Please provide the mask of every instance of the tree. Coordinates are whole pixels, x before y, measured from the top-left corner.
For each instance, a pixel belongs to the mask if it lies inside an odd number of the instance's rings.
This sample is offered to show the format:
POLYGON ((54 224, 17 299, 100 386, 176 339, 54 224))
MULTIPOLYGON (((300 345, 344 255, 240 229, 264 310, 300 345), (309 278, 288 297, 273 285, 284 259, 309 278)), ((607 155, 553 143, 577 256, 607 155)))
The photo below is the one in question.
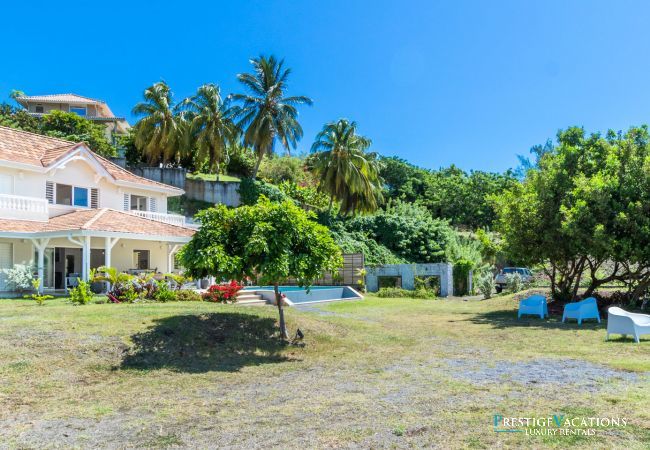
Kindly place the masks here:
POLYGON ((46 114, 41 117, 39 126, 41 133, 54 137, 56 137, 75 142, 87 142, 90 149, 102 156, 108 157, 115 156, 116 150, 106 137, 104 126, 91 121, 74 113, 55 110, 46 114))
POLYGON ((564 300, 574 298, 582 281, 586 279, 588 286, 585 294, 589 295, 601 285, 614 281, 620 281, 630 286, 630 296, 635 299, 650 286, 650 200, 650 137, 646 126, 638 128, 632 128, 625 133, 608 132, 605 137, 595 133, 587 136, 583 129, 575 127, 559 132, 556 146, 542 155, 535 168, 529 170, 522 185, 516 185, 494 199, 499 215, 498 225, 503 235, 506 249, 513 260, 521 263, 543 265, 550 279, 553 295, 564 300))
POLYGON ((347 221, 345 228, 351 232, 360 232, 370 237, 390 250, 401 259, 413 263, 432 263, 445 261, 445 249, 454 232, 446 221, 433 219, 430 214, 424 207, 404 202, 398 201, 393 204, 388 204, 385 210, 379 210, 376 214, 367 216, 359 216, 347 221))
POLYGON ((198 161, 206 161, 209 169, 215 171, 218 180, 220 169, 220 165, 228 156, 227 152, 229 144, 235 140, 239 133, 232 119, 227 103, 222 100, 219 87, 213 84, 207 84, 198 88, 197 93, 180 104, 181 108, 188 112, 187 118, 188 122, 187 131, 185 135, 185 142, 188 148, 196 148, 198 161))
POLYGON ((279 61, 273 56, 267 57, 261 56, 250 61, 255 73, 244 73, 237 75, 238 79, 251 94, 235 94, 231 97, 242 104, 234 107, 234 112, 238 119, 237 126, 243 130, 243 140, 244 144, 253 148, 257 156, 257 161, 252 176, 256 178, 263 156, 273 154, 276 140, 284 147, 287 152, 296 148, 297 142, 303 137, 303 130, 297 119, 298 115, 297 105, 311 105, 313 100, 304 96, 297 96, 285 97, 287 82, 291 70, 284 67, 284 60, 279 61))
POLYGON ((338 121, 326 124, 318 134, 314 143, 311 148, 312 152, 316 153, 313 159, 313 170, 319 182, 319 190, 326 193, 330 196, 330 211, 334 199, 341 202, 340 211, 344 214, 373 212, 377 210, 380 203, 383 199, 381 191, 381 180, 379 176, 380 166, 375 154, 365 152, 371 146, 371 140, 356 133, 356 122, 351 122, 346 119, 339 119, 338 121))
POLYGON ((144 101, 137 104, 132 111, 134 115, 142 117, 135 125, 135 144, 148 158, 151 163, 159 161, 166 162, 174 161, 180 158, 180 145, 183 125, 182 120, 177 114, 178 110, 174 106, 173 95, 169 87, 165 82, 161 81, 146 89, 143 94, 144 101))
POLYGON ((284 317, 283 304, 278 285, 290 277, 295 278, 301 286, 308 287, 326 271, 334 271, 342 265, 341 253, 327 228, 313 221, 313 215, 301 209, 289 200, 276 204, 263 196, 256 205, 229 209, 222 205, 202 211, 196 215, 202 226, 191 240, 179 253, 179 261, 191 277, 203 277, 211 275, 221 278, 242 280, 246 277, 257 277, 264 284, 273 285, 279 314, 280 335, 282 339, 289 339, 284 317))

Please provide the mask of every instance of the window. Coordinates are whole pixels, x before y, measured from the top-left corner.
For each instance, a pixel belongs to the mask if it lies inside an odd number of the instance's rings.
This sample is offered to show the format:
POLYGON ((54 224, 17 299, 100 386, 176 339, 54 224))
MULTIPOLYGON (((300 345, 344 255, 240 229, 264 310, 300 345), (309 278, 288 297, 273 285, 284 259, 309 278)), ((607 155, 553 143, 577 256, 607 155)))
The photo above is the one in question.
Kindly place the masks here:
POLYGON ((11 175, 1 174, 0 175, 0 194, 13 194, 13 178, 11 175))
POLYGON ((88 207, 88 189, 79 187, 74 187, 74 206, 88 207))
POLYGON ((133 250, 133 262, 134 268, 140 270, 144 270, 149 269, 149 250, 133 250))
POLYGON ((44 109, 42 105, 39 105, 35 106, 35 112, 38 113, 43 113, 44 111, 44 109))
POLYGON ((70 107, 69 110, 71 112, 84 117, 88 114, 87 113, 86 107, 70 107))
POLYGON ((63 205, 72 205, 72 186, 68 185, 60 184, 56 183, 56 204, 63 205))
POLYGON ((143 196, 135 195, 131 195, 130 204, 130 209, 133 210, 143 211, 147 211, 147 197, 143 196))

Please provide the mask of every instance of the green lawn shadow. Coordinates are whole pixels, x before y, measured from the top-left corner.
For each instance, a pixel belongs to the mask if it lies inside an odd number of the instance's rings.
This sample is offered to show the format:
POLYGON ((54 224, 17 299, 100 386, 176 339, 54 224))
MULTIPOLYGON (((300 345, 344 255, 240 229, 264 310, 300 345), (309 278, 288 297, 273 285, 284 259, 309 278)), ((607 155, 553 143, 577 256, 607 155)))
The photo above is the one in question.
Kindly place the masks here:
POLYGON ((252 366, 285 362, 290 360, 281 353, 285 346, 277 337, 277 328, 273 319, 258 317, 254 315, 233 312, 231 313, 212 313, 196 315, 179 315, 156 320, 155 325, 146 331, 131 336, 133 345, 123 358, 120 368, 142 370, 168 369, 180 372, 199 373, 214 371, 235 372, 246 366, 252 366))
POLYGON ((464 320, 483 325, 491 325, 493 328, 502 329, 514 327, 531 327, 543 329, 555 329, 569 331, 573 331, 583 329, 589 330, 606 328, 606 320, 602 320, 599 324, 595 319, 583 320, 582 325, 578 325, 576 320, 569 320, 562 324, 561 317, 552 315, 548 318, 542 319, 537 316, 529 315, 525 315, 518 319, 516 310, 499 310, 475 314, 472 314, 472 317, 464 320))

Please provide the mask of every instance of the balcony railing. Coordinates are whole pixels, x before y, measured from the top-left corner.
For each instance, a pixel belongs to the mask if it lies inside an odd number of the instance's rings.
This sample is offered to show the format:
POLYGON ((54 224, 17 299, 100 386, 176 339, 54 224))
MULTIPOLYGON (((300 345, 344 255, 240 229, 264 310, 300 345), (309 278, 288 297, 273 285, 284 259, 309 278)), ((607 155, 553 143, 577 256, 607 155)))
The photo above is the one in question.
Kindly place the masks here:
POLYGON ((35 197, 29 197, 6 194, 0 194, 0 217, 23 220, 48 221, 48 204, 46 199, 35 197))
POLYGON ((132 210, 131 213, 144 218, 161 222, 173 225, 182 226, 187 226, 186 224, 185 217, 181 215, 175 214, 157 213, 159 212, 144 211, 132 210))

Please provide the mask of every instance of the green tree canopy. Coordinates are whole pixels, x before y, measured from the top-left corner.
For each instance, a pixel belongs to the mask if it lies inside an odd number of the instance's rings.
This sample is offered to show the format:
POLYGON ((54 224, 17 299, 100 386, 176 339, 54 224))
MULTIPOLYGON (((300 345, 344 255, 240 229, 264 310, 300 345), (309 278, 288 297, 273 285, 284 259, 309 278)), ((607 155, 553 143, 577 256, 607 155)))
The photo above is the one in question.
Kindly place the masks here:
POLYGON ((257 277, 262 283, 274 285, 280 318, 280 330, 283 339, 288 338, 278 285, 291 277, 297 279, 300 285, 308 287, 326 271, 334 271, 342 265, 341 251, 334 241, 328 229, 312 220, 314 216, 306 212, 289 200, 277 204, 262 196, 256 205, 229 209, 223 205, 205 210, 196 215, 202 226, 179 254, 179 260, 190 276, 201 277, 211 275, 221 278, 242 280, 246 277, 257 277))
POLYGON ((644 126, 630 129, 625 133, 608 132, 604 137, 596 133, 587 136, 582 128, 573 127, 558 133, 557 146, 541 155, 536 168, 529 170, 523 185, 517 186, 494 198, 499 216, 498 224, 505 241, 505 248, 513 260, 525 264, 543 264, 551 279, 554 295, 566 299, 575 297, 580 281, 585 277, 589 278, 588 294, 604 283, 617 280, 630 284, 636 297, 650 286, 650 150, 648 129, 644 126), (601 270, 607 265, 611 267, 606 271, 601 270))
POLYGON ((272 55, 269 57, 261 56, 250 61, 253 67, 253 73, 242 73, 237 76, 238 80, 248 90, 249 94, 235 94, 231 97, 240 104, 232 109, 238 119, 237 126, 243 130, 243 139, 244 145, 253 147, 258 159, 251 177, 256 178, 262 159, 273 152, 277 140, 287 152, 296 148, 297 143, 302 137, 303 131, 298 119, 298 105, 311 105, 313 100, 304 96, 284 96, 288 86, 288 80, 291 70, 284 67, 284 60, 278 60, 272 55))
POLYGON ((315 153, 312 159, 312 169, 319 182, 319 190, 329 195, 332 203, 334 199, 340 201, 340 212, 344 214, 375 212, 383 199, 381 189, 381 180, 379 174, 380 165, 375 154, 366 152, 371 144, 371 140, 356 133, 356 122, 340 119, 338 121, 326 124, 318 134, 311 150, 315 153))
POLYGON ((183 123, 173 100, 173 94, 170 88, 165 82, 161 81, 144 90, 143 97, 144 101, 135 105, 132 111, 134 115, 139 116, 140 120, 135 124, 135 146, 146 155, 150 163, 157 162, 173 162, 181 158, 181 139, 183 132, 183 123))

